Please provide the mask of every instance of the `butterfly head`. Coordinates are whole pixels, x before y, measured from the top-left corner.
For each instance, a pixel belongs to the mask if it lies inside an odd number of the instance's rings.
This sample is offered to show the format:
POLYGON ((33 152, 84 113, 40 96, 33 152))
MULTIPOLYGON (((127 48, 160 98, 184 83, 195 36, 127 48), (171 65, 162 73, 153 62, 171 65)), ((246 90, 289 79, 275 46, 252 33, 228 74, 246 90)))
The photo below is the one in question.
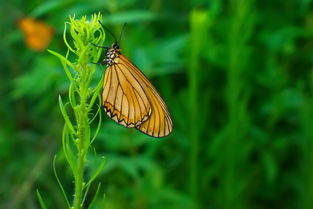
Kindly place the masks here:
POLYGON ((114 42, 111 47, 112 48, 109 48, 106 54, 109 55, 116 54, 120 54, 120 48, 117 42, 114 42))
POLYGON ((118 43, 116 42, 114 42, 111 47, 111 48, 115 50, 119 50, 120 48, 118 43))

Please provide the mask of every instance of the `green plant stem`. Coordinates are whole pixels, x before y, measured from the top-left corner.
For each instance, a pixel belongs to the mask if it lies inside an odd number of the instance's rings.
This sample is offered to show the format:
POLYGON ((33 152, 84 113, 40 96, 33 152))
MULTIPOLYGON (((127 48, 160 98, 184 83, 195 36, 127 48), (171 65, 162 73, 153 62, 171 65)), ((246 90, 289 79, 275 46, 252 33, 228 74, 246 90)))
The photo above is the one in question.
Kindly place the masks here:
POLYGON ((87 105, 86 101, 87 93, 86 83, 84 79, 86 72, 84 69, 82 72, 82 76, 80 84, 80 92, 79 90, 80 98, 80 104, 78 110, 79 114, 78 137, 78 154, 77 165, 78 163, 77 171, 78 169, 77 175, 75 179, 75 190, 74 209, 81 209, 82 207, 81 203, 82 203, 83 190, 84 176, 84 172, 86 157, 87 150, 85 149, 85 145, 87 141, 90 141, 89 136, 86 135, 88 127, 88 116, 87 105))
POLYGON ((77 176, 75 180, 75 194, 74 205, 74 209, 80 209, 82 207, 81 202, 82 202, 83 184, 83 174, 85 165, 84 163, 85 159, 85 155, 81 155, 83 153, 81 153, 79 157, 78 160, 79 161, 78 172, 77 176))

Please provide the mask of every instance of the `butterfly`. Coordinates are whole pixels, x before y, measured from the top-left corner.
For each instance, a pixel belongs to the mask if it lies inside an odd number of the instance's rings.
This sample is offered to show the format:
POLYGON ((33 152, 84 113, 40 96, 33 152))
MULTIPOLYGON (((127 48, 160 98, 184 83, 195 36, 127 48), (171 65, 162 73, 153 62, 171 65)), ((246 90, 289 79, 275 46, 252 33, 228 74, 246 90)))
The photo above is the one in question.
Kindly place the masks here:
POLYGON ((102 103, 104 110, 109 117, 118 123, 129 128, 135 128, 150 136, 159 138, 167 136, 172 132, 173 124, 171 117, 166 105, 155 88, 141 71, 126 57, 122 53, 117 40, 112 32, 111 32, 99 21, 100 24, 114 37, 115 41, 111 47, 99 46, 93 44, 94 46, 106 49, 105 58, 96 64, 106 65, 107 67, 104 76, 104 80, 102 98, 102 103))
POLYGON ((46 48, 50 42, 54 34, 54 30, 52 27, 45 23, 34 19, 26 17, 19 20, 18 23, 19 28, 21 29, 24 34, 25 40, 26 43, 29 48, 36 51, 41 51, 45 49, 47 49, 46 48))

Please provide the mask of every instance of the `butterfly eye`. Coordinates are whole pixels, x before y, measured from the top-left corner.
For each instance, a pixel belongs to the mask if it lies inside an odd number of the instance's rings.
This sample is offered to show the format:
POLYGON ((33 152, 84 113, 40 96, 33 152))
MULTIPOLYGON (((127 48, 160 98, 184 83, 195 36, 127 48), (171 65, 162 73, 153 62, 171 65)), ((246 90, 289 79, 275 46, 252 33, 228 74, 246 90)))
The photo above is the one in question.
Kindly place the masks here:
POLYGON ((116 49, 120 49, 119 45, 115 42, 114 44, 113 42, 112 48, 116 49))

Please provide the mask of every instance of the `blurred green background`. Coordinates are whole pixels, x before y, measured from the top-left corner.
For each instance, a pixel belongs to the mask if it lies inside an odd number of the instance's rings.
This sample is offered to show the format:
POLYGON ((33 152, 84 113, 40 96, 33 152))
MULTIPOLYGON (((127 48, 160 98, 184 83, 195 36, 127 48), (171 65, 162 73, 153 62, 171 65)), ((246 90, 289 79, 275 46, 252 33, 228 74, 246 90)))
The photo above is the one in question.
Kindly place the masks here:
MULTIPOLYGON (((66 48, 61 35, 69 15, 81 16, 101 12, 103 16, 103 23, 118 34, 124 21, 128 23, 121 45, 123 51, 151 80, 166 102, 174 121, 174 132, 168 137, 160 139, 151 138, 135 130, 123 128, 105 116, 100 133, 94 144, 98 157, 89 157, 87 174, 98 167, 101 155, 106 157, 107 163, 97 182, 102 182, 102 192, 106 194, 105 202, 98 203, 98 208, 117 209, 305 209, 313 209, 313 70, 313 2, 309 0, 237 0, 229 1, 209 0, 152 1, 136 0, 94 0, 90 1, 64 0, 14 0, 1 2, 0 13, 0 182, 0 209, 39 209, 35 189, 39 189, 49 208, 61 209, 67 207, 53 174, 52 161, 54 154, 58 156, 58 172, 68 195, 73 194, 72 176, 61 150, 61 135, 64 122, 58 107, 57 98, 60 93, 65 99, 69 83, 58 59, 45 51, 37 52, 31 50, 24 44, 24 35, 17 25, 17 20, 22 17, 33 17, 53 26, 55 33, 48 48, 65 55, 66 48)), ((105 68, 99 66, 97 76, 101 76, 105 68)), ((87 202, 97 189, 93 185, 87 202)), ((106 44, 111 42, 107 35, 106 44)))

